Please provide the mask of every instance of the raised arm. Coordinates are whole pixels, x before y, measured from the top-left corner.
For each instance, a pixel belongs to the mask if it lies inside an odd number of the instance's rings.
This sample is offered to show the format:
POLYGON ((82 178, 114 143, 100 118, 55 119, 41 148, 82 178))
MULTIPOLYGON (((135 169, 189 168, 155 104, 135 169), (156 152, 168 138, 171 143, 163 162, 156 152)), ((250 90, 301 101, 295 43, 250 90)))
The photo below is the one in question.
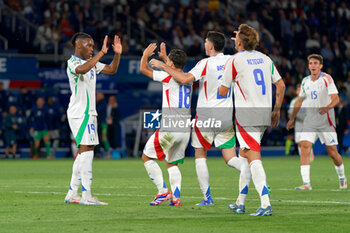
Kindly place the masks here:
POLYGON ((285 90, 285 85, 283 80, 281 78, 280 80, 273 84, 276 86, 276 100, 275 104, 271 117, 271 126, 274 127, 278 126, 280 117, 280 111, 282 104, 284 96, 285 90))
POLYGON ((158 52, 158 56, 165 62, 167 62, 168 57, 166 53, 166 45, 163 41, 160 46, 160 52, 158 52))
POLYGON ((148 58, 154 54, 154 51, 156 48, 157 47, 155 43, 152 43, 144 50, 143 55, 141 59, 140 65, 140 69, 141 73, 142 73, 152 79, 153 79, 153 70, 149 68, 147 62, 148 58))
POLYGON ((159 68, 164 70, 166 72, 176 80, 182 84, 186 84, 194 81, 195 79, 195 77, 190 73, 184 74, 183 72, 179 71, 160 61, 155 59, 153 59, 150 61, 150 65, 153 67, 159 68))
POLYGON ((122 52, 122 47, 120 38, 116 35, 115 34, 113 45, 112 43, 113 50, 115 54, 113 59, 111 63, 110 64, 105 66, 101 73, 108 74, 114 74, 116 73, 119 66, 121 54, 122 52))
POLYGON ((83 64, 76 67, 75 72, 78 74, 84 74, 90 71, 103 56, 105 54, 106 54, 108 50, 107 46, 108 36, 106 35, 104 39, 103 45, 101 50, 94 56, 89 60, 83 64))

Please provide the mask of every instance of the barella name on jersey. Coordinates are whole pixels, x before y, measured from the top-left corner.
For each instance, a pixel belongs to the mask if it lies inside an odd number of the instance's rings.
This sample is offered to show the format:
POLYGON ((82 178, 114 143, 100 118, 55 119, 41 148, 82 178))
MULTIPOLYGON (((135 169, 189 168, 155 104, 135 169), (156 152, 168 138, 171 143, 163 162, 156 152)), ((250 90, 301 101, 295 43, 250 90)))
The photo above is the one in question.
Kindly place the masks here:
POLYGON ((221 128, 222 124, 223 123, 219 120, 214 119, 216 118, 208 118, 208 119, 203 121, 203 120, 190 119, 184 120, 174 120, 170 118, 166 119, 162 119, 162 127, 165 128, 185 128, 197 126, 195 127, 200 128, 221 128))

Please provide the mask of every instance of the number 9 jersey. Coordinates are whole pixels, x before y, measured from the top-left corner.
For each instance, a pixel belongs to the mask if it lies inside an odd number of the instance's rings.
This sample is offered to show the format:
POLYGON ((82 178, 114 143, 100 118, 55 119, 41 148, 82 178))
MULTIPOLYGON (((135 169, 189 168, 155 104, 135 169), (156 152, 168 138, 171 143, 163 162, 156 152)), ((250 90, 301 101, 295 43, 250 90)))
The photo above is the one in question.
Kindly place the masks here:
POLYGON ((272 61, 269 57, 258 51, 253 50, 251 51, 241 51, 232 56, 226 63, 221 85, 229 88, 234 80, 235 113, 236 121, 242 126, 267 126, 271 125, 272 97, 272 83, 276 83, 281 77, 272 61))

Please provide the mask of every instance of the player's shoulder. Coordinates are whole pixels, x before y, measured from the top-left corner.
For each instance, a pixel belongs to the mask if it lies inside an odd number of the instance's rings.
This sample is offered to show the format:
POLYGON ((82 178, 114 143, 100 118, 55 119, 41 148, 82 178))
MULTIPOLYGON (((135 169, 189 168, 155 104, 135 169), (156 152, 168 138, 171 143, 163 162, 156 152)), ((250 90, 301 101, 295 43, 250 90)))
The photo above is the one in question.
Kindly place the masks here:
POLYGON ((329 83, 332 83, 333 81, 333 79, 330 74, 323 72, 319 75, 323 78, 323 79, 329 83))
POLYGON ((310 82, 311 80, 311 76, 309 75, 305 77, 302 79, 301 86, 302 84, 302 86, 310 82))
POLYGON ((70 64, 77 65, 81 64, 81 59, 77 58, 76 56, 72 55, 70 59, 67 60, 67 63, 70 64))
POLYGON ((204 58, 198 61, 196 65, 197 67, 197 65, 206 64, 208 61, 210 57, 206 58, 204 58))

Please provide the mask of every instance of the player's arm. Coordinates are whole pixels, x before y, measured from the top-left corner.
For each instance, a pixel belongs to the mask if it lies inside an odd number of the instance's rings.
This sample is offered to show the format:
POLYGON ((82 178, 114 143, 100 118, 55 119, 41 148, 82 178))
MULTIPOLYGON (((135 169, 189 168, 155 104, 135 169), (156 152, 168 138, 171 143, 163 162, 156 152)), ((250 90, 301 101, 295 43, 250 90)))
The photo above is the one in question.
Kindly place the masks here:
POLYGON ((293 112, 290 114, 289 119, 289 120, 286 127, 288 131, 289 130, 291 129, 295 126, 294 125, 295 118, 299 111, 305 98, 300 96, 298 96, 297 100, 296 100, 294 105, 293 112))
POLYGON ((153 70, 149 68, 148 64, 147 63, 148 58, 154 54, 154 51, 156 48, 157 47, 155 43, 152 43, 144 50, 143 55, 141 59, 140 65, 140 69, 141 73, 142 73, 152 79, 153 79, 153 70))
POLYGON ((160 52, 158 52, 158 56, 165 62, 167 61, 168 57, 166 53, 166 45, 163 41, 160 46, 160 52))
POLYGON ((319 113, 322 115, 326 113, 331 109, 338 105, 340 101, 339 98, 338 94, 332 94, 330 95, 331 101, 331 103, 324 107, 319 108, 319 113))
POLYGON ((112 43, 113 50, 115 54, 112 61, 109 65, 105 65, 104 69, 101 72, 101 73, 106 74, 114 74, 116 73, 119 66, 122 49, 121 41, 119 37, 115 35, 113 45, 112 43))
POLYGON ((232 77, 232 69, 234 66, 234 61, 230 59, 226 62, 224 70, 224 72, 220 81, 221 83, 220 87, 219 88, 219 94, 221 97, 225 97, 227 95, 232 84, 232 80, 233 80, 237 77, 232 77), (232 62, 232 65, 227 65, 231 63, 229 62, 232 62))
POLYGON ((177 81, 181 83, 182 84, 187 84, 191 82, 195 81, 195 77, 190 73, 185 74, 181 71, 179 71, 158 60, 154 59, 153 58, 150 62, 151 66, 154 67, 162 69, 175 79, 177 81))
POLYGON ((100 51, 94 56, 89 60, 83 64, 76 67, 75 72, 77 74, 84 74, 90 71, 103 56, 103 55, 107 53, 108 49, 107 46, 108 36, 105 36, 105 37, 101 51, 100 51))
POLYGON ((283 80, 281 79, 274 83, 274 84, 276 87, 276 100, 275 104, 271 117, 271 126, 274 127, 278 126, 280 117, 280 111, 284 97, 285 91, 285 84, 283 80))

